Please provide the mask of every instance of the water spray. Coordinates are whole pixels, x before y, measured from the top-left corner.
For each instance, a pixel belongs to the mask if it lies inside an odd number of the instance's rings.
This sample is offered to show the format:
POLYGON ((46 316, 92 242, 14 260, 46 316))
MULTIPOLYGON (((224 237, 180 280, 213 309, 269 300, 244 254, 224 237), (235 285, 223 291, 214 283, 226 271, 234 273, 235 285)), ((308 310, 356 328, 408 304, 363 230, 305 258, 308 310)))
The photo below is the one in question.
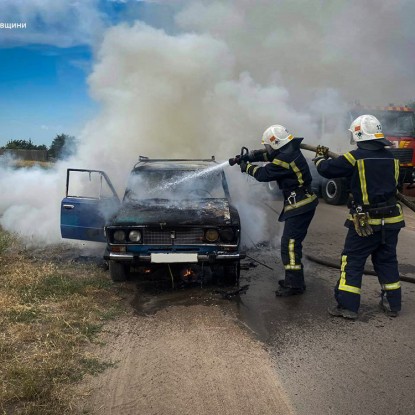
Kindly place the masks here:
POLYGON ((224 167, 228 165, 228 161, 223 162, 199 171, 194 171, 178 179, 168 181, 161 186, 159 186, 148 193, 160 192, 159 191, 168 189, 172 186, 176 186, 180 184, 184 183, 190 180, 206 176, 224 168, 224 167))

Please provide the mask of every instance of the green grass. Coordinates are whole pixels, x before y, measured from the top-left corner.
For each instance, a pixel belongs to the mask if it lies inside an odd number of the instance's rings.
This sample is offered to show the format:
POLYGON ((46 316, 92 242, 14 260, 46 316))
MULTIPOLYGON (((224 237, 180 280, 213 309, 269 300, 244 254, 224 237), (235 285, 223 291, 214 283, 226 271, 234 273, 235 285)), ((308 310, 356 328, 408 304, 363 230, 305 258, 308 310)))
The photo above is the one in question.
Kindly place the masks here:
POLYGON ((10 246, 13 240, 13 239, 12 235, 8 233, 1 230, 0 231, 0 255, 4 253, 9 246, 10 246))
POLYGON ((95 375, 112 366, 111 362, 101 360, 89 352, 91 344, 98 341, 97 337, 106 321, 116 318, 125 311, 119 295, 120 285, 114 286, 107 273, 97 266, 68 262, 60 264, 39 260, 33 261, 29 250, 25 249, 15 237, 0 228, 0 273, 1 277, 0 292, 0 386, 0 415, 55 415, 76 414, 70 404, 69 390, 73 384, 80 381, 86 374, 95 375))
POLYGON ((103 289, 107 289, 112 286, 111 282, 101 277, 91 277, 73 278, 72 276, 58 275, 49 275, 32 285, 27 285, 20 287, 19 292, 21 300, 25 302, 34 303, 46 300, 57 301, 61 300, 63 298, 70 297, 77 294, 83 296, 89 295, 88 289, 94 289, 98 290, 103 289))

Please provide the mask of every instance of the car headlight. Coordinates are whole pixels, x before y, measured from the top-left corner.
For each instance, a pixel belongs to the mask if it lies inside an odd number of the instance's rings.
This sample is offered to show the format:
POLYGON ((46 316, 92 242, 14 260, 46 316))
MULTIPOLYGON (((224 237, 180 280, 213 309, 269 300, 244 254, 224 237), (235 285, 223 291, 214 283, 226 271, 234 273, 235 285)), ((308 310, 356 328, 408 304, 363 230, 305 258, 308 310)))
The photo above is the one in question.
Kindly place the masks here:
POLYGON ((140 242, 142 237, 141 232, 138 230, 133 230, 129 232, 129 240, 133 242, 140 242))
POLYGON ((121 230, 118 230, 114 232, 113 236, 115 241, 118 242, 124 242, 126 238, 126 236, 125 232, 121 230))
POLYGON ((209 242, 216 242, 219 238, 219 234, 217 230, 215 229, 207 229, 205 232, 205 239, 209 242))
POLYGON ((225 228, 220 230, 220 236, 222 241, 225 242, 231 242, 234 240, 235 236, 234 230, 231 228, 225 228))

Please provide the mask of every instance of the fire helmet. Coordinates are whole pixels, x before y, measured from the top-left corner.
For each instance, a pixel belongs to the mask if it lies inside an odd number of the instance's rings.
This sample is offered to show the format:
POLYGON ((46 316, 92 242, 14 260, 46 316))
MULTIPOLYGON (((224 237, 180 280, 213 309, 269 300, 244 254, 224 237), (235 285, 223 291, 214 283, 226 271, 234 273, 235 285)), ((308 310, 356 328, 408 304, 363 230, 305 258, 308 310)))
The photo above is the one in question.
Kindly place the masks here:
POLYGON ((350 142, 352 144, 366 141, 375 140, 378 142, 388 146, 392 144, 389 141, 385 139, 382 130, 382 126, 379 120, 375 116, 371 115, 361 115, 352 122, 349 129, 351 133, 351 137, 350 142))
POLYGON ((265 145, 265 147, 270 146, 274 150, 279 149, 287 144, 294 138, 283 125, 273 125, 268 127, 263 134, 261 143, 265 145))

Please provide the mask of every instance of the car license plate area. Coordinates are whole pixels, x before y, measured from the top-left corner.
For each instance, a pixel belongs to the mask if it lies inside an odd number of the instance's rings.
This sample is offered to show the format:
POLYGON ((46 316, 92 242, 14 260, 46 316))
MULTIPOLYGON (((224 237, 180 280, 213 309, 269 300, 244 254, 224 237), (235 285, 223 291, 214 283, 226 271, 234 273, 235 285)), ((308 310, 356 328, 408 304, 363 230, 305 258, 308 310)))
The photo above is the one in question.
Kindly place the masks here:
POLYGON ((198 263, 198 253, 151 253, 151 263, 198 263))

